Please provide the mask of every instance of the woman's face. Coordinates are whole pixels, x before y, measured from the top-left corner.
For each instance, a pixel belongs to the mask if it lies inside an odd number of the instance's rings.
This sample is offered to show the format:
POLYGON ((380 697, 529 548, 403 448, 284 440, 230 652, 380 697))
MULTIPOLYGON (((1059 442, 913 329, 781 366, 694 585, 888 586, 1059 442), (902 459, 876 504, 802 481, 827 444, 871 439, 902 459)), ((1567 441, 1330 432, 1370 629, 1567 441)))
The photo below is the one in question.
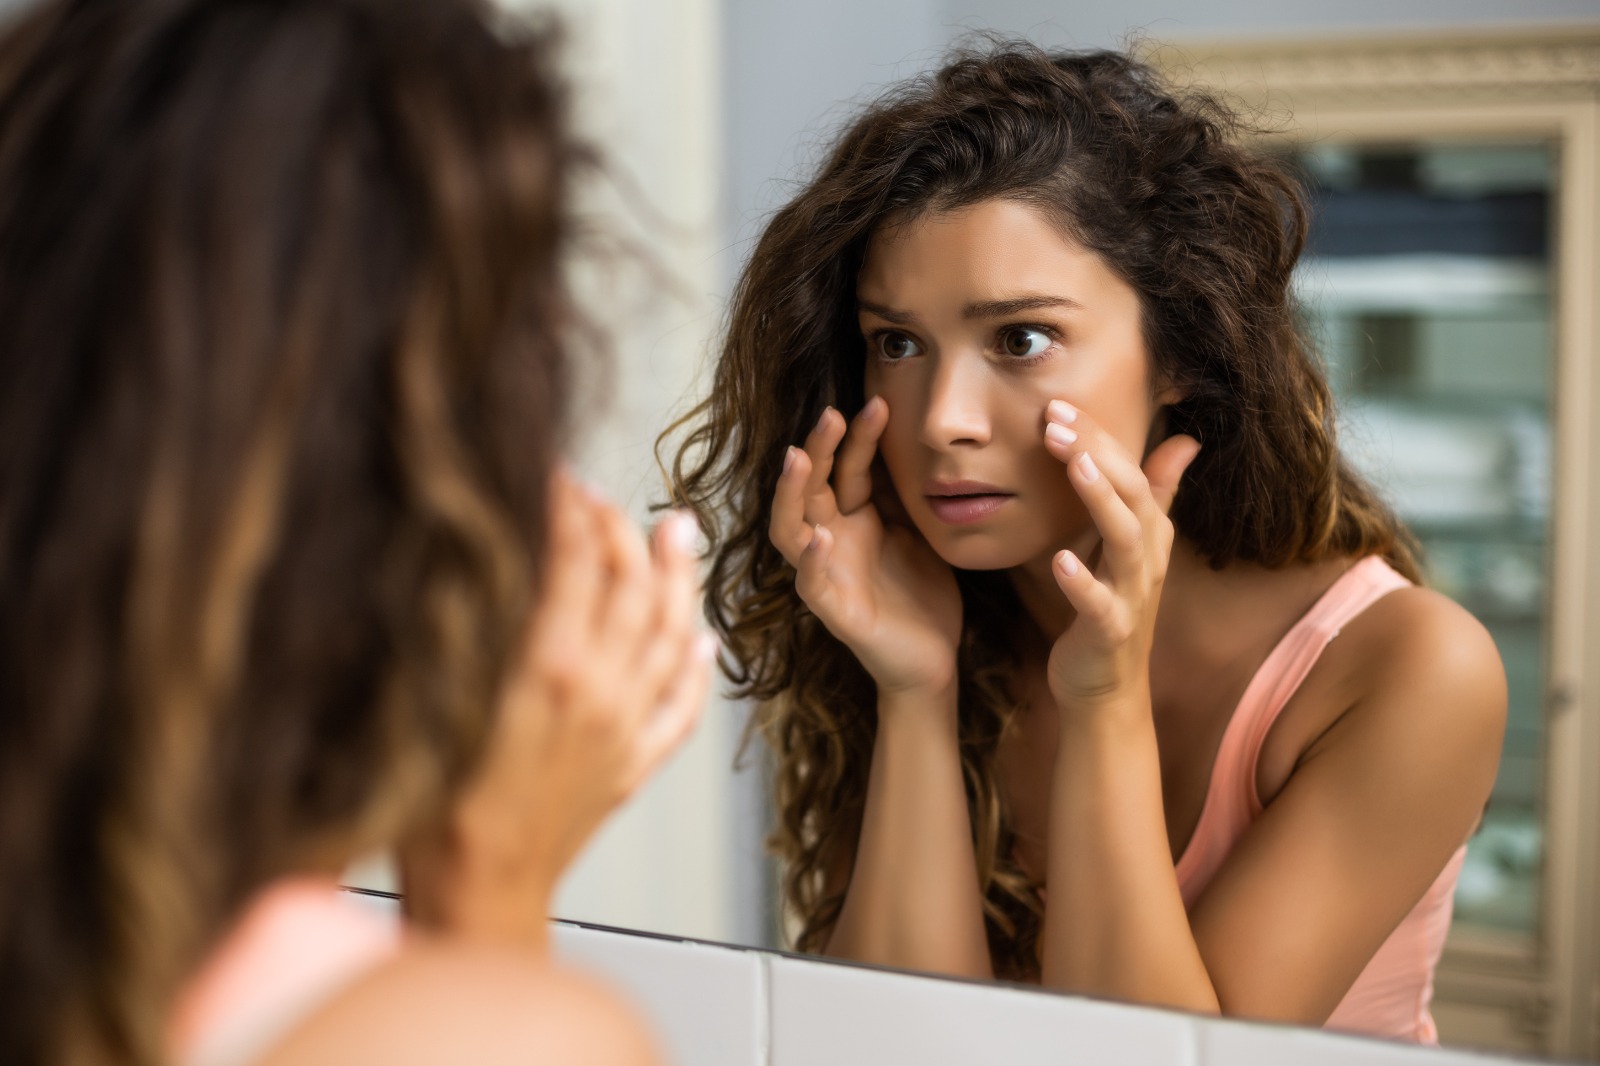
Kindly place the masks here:
POLYGON ((961 569, 999 569, 1039 562, 1087 531, 1089 520, 1060 463, 1044 449, 1045 405, 1060 398, 1091 417, 1137 459, 1142 455, 1159 407, 1172 397, 1154 395, 1137 294, 1095 255, 1072 242, 1037 209, 1013 201, 994 200, 879 230, 870 241, 857 286, 859 323, 866 340, 865 394, 886 399, 890 417, 879 447, 894 486, 915 525, 944 560, 961 569))

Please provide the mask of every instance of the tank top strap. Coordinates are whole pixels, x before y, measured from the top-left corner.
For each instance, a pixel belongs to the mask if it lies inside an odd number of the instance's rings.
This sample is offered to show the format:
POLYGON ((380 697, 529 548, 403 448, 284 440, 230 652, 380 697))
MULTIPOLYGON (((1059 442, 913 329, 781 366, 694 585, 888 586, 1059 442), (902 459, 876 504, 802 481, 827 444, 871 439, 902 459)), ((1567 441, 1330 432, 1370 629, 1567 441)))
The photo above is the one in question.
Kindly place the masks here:
POLYGON ((1391 591, 1411 584, 1380 557, 1370 555, 1356 563, 1337 579, 1272 649, 1248 684, 1227 725, 1217 753, 1199 821, 1176 867, 1185 902, 1192 905, 1245 829, 1263 810, 1256 784, 1258 758, 1270 729, 1327 647, 1348 622, 1391 591))
POLYGON ((1240 746, 1238 763, 1246 772, 1242 783, 1252 818, 1262 812, 1262 805, 1257 786, 1257 766, 1266 735, 1333 639, 1337 638, 1343 627, 1388 593, 1411 584, 1378 555, 1364 558, 1340 576, 1274 648, 1250 682, 1222 741, 1225 749, 1231 742, 1240 746))

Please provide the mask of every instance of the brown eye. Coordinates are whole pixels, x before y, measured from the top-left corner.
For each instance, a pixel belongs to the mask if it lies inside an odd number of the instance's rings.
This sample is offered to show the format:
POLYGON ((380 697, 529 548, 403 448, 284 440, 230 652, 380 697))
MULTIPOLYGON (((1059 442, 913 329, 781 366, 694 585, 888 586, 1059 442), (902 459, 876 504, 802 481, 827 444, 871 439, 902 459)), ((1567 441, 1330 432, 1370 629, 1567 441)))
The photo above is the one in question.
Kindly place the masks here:
POLYGON ((1011 356, 1025 358, 1041 354, 1049 348, 1052 339, 1041 330, 1021 327, 1014 327, 1004 331, 1001 336, 1002 351, 1011 356))
POLYGON ((902 333, 888 331, 877 335, 876 342, 879 354, 886 360, 895 361, 922 353, 914 340, 902 333))

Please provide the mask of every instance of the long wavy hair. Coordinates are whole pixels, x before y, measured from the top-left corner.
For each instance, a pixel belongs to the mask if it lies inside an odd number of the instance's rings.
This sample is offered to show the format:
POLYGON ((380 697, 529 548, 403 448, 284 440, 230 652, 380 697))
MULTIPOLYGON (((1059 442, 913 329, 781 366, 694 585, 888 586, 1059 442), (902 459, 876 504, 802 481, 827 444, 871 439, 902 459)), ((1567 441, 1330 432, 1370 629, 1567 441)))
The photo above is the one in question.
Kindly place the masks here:
POLYGON ((255 889, 290 871, 327 870, 401 837, 446 804, 477 760, 540 567, 548 475, 565 433, 568 301, 558 262, 568 234, 565 185, 583 150, 569 139, 548 29, 510 24, 478 0, 57 0, 29 11, 0 35, 0 1061, 10 1064, 160 1062, 167 1005, 179 980, 255 889))
MULTIPOLYGON (((1387 508, 1339 456, 1329 388, 1297 325, 1289 284, 1308 227, 1303 195, 1281 167, 1238 146, 1239 119, 1213 98, 1170 90, 1152 69, 1121 53, 1048 53, 1024 43, 995 42, 983 50, 959 52, 941 70, 894 87, 850 123, 815 176, 767 225, 737 285, 710 395, 676 427, 675 493, 698 513, 711 541, 707 615, 723 639, 734 693, 762 704, 757 723, 776 754, 778 823, 771 842, 785 864, 783 895, 797 922, 800 950, 820 950, 836 921, 862 818, 875 726, 875 689, 859 663, 808 611, 794 591, 793 572, 767 538, 769 508, 787 446, 800 442, 828 403, 851 415, 863 404, 864 345, 856 320, 855 281, 869 240, 879 227, 1000 197, 1036 207, 1137 291, 1155 380, 1174 385, 1185 398, 1165 410, 1165 428, 1204 442, 1171 512, 1176 528, 1219 569, 1238 559, 1276 568, 1311 560, 1378 553, 1417 578, 1410 537, 1387 508)), ((1013 856, 1014 836, 997 779, 996 748, 1017 706, 1016 597, 1000 574, 957 571, 965 605, 960 657, 960 749, 990 949, 1000 977, 1036 978, 1042 901, 1013 856)))

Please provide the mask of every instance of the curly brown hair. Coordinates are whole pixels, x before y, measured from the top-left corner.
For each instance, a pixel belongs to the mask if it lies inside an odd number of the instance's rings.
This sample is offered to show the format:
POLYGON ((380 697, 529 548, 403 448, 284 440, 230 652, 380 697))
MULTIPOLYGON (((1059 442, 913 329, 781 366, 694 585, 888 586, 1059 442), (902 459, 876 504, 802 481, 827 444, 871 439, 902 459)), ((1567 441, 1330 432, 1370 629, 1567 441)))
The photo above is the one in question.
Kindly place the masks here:
POLYGON ((161 1062, 167 1001, 182 976, 254 889, 290 871, 327 870, 396 840, 444 806, 477 759, 540 566, 548 475, 565 434, 568 303, 559 260, 569 232, 565 186, 584 151, 569 139, 549 30, 512 24, 479 0, 57 0, 29 10, 0 36, 0 989, 0 1062, 161 1062))
MULTIPOLYGON (((785 863, 784 894, 799 923, 798 948, 820 949, 838 916, 862 816, 875 727, 875 686, 850 652, 811 615, 794 591, 793 572, 767 538, 770 505, 787 447, 801 441, 829 403, 850 416, 863 405, 864 349, 856 318, 855 282, 868 241, 879 226, 1003 197, 1036 207, 1137 291, 1155 378, 1185 397, 1165 410, 1164 428, 1204 443, 1172 511, 1174 525, 1218 569, 1237 559, 1274 567, 1334 557, 1382 554, 1408 576, 1418 577, 1410 538, 1391 512, 1338 455, 1329 387, 1298 327, 1289 284, 1308 226, 1302 193, 1281 167, 1240 147, 1241 120, 1206 94, 1174 92, 1146 65, 1118 52, 1049 53, 1024 43, 1004 41, 958 53, 938 72, 894 87, 851 122, 813 180, 770 220, 737 285, 711 393, 674 431, 685 428, 673 468, 678 501, 696 508, 711 540, 707 614, 723 638, 735 693, 763 704, 757 723, 776 753, 779 823, 771 842, 785 863)), ((997 779, 995 750, 1017 706, 1016 595, 999 575, 957 571, 965 606, 960 658, 960 747, 990 949, 998 976, 1035 978, 1043 904, 1013 856, 1013 835, 997 779)))

